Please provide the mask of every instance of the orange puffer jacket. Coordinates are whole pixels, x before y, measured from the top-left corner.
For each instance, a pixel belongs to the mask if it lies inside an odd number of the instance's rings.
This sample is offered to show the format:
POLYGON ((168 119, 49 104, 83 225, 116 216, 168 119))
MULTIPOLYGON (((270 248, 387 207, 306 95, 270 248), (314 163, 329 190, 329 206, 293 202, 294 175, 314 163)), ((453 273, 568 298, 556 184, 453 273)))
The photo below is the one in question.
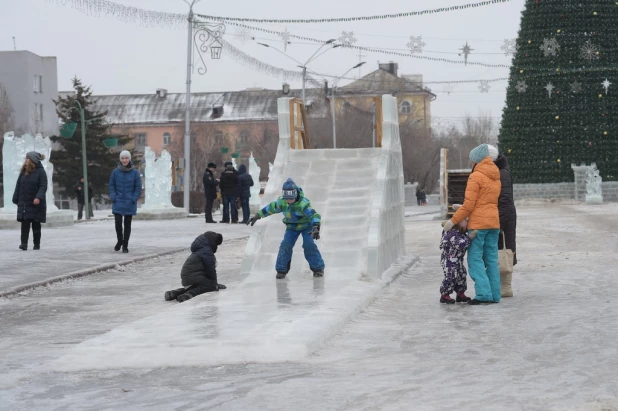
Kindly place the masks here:
POLYGON ((500 171, 489 156, 484 159, 478 163, 469 177, 465 193, 465 200, 461 208, 456 212, 452 218, 452 223, 457 224, 469 216, 468 230, 500 229, 500 224, 498 206, 498 201, 501 190, 500 171))

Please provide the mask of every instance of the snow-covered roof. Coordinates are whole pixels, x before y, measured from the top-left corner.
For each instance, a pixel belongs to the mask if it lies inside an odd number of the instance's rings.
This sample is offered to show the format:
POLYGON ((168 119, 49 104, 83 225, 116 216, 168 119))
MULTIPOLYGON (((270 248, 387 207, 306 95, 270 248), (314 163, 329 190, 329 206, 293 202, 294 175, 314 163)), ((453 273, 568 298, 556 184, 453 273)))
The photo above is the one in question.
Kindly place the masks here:
POLYGON ((357 93, 378 94, 390 94, 399 92, 426 93, 435 96, 431 91, 417 82, 405 77, 399 77, 384 69, 380 68, 349 84, 338 89, 344 94, 347 92, 357 94, 357 93))
MULTIPOLYGON (((202 93, 191 93, 191 121, 198 122, 260 121, 269 120, 277 120, 277 99, 283 97, 301 97, 301 90, 292 90, 285 96, 281 90, 247 90, 243 91, 202 93), (222 115, 212 111, 216 107, 223 107, 222 115)), ((94 103, 90 108, 96 111, 108 111, 107 121, 112 124, 163 124, 184 122, 185 118, 185 93, 165 93, 163 98, 159 93, 135 95, 105 95, 93 96, 94 103)), ((308 112, 309 117, 324 116, 328 110, 314 106, 308 112)), ((307 100, 319 100, 318 95, 323 91, 315 89, 307 89, 307 100)))

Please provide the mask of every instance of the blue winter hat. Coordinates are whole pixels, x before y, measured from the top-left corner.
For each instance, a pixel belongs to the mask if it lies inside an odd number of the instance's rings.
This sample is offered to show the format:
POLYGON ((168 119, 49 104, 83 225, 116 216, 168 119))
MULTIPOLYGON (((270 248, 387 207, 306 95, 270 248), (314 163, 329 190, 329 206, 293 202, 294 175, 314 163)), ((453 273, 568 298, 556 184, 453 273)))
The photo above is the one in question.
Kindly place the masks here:
POLYGON ((282 195, 283 199, 287 200, 288 199, 296 199, 298 195, 298 190, 296 185, 294 181, 290 178, 289 178, 284 182, 282 190, 282 195))
POLYGON ((482 144, 471 150, 469 158, 470 158, 470 161, 476 164, 480 163, 482 160, 489 156, 489 149, 487 144, 482 144))

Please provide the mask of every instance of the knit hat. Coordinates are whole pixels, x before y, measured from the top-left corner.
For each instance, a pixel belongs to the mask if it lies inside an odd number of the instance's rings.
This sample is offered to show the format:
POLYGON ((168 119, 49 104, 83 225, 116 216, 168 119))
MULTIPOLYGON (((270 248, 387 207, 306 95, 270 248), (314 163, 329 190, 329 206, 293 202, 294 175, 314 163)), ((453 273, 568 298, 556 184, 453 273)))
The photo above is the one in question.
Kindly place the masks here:
POLYGON ((41 161, 45 159, 45 155, 39 153, 34 151, 30 151, 32 152, 28 152, 26 156, 35 164, 39 164, 41 161))
POLYGON ((499 151, 495 146, 487 144, 488 148, 489 157, 495 162, 497 159, 499 155, 499 151))
POLYGON ((125 150, 121 151, 119 158, 120 157, 121 160, 124 157, 128 157, 130 161, 131 159, 131 153, 129 151, 125 150))
POLYGON ((296 185, 294 181, 290 178, 288 178, 283 185, 282 190, 282 195, 283 199, 287 200, 290 199, 296 199, 298 195, 298 190, 296 185))
POLYGON ((488 144, 482 144, 471 150, 470 155, 470 161, 476 164, 480 163, 481 161, 490 155, 489 152, 488 144))
POLYGON ((230 161, 228 161, 224 163, 224 167, 227 167, 229 164, 229 166, 233 166, 233 163, 230 161))
POLYGON ((209 231, 204 234, 206 237, 213 252, 216 252, 217 250, 218 245, 221 245, 223 241, 223 238, 221 234, 215 232, 209 231))
POLYGON ((238 171, 239 175, 244 174, 247 172, 247 169, 245 165, 243 164, 242 163, 239 167, 238 171))
POLYGON ((209 162, 207 167, 210 168, 215 168, 216 170, 217 166, 216 164, 211 162, 210 164, 209 162))

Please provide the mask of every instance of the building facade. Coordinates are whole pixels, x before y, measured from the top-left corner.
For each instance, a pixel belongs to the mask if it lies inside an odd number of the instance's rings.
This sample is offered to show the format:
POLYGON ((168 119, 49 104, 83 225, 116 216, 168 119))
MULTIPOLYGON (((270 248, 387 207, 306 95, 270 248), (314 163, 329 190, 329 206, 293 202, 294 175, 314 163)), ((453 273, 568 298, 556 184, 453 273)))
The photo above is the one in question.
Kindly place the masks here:
POLYGON ((0 81, 7 93, 13 110, 13 121, 14 131, 20 135, 26 133, 33 135, 40 133, 45 136, 50 136, 58 133, 58 119, 55 106, 52 100, 58 98, 57 66, 56 57, 42 57, 28 51, 0 51, 0 81))

